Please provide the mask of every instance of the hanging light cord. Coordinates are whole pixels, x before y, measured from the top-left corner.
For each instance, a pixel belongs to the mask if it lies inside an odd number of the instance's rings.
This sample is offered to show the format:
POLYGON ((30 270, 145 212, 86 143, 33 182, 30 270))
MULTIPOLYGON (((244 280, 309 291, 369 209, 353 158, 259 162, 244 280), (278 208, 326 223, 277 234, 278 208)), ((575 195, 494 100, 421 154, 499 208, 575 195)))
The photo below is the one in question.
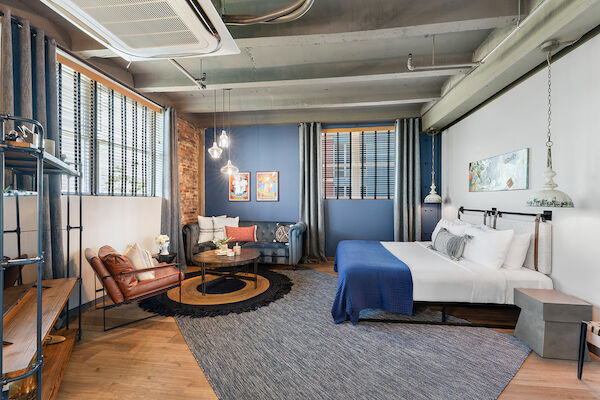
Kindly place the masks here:
POLYGON ((212 92, 214 92, 214 120, 213 129, 214 143, 218 142, 217 141, 216 132, 216 119, 217 101, 217 91, 216 89, 212 92))
POLYGON ((431 136, 432 144, 432 182, 432 186, 434 183, 435 168, 434 170, 435 157, 434 154, 435 154, 434 150, 434 146, 435 136, 431 136))
POLYGON ((551 148, 553 144, 551 137, 551 80, 551 51, 548 51, 547 55, 548 77, 548 121, 547 136, 547 140, 546 145, 548 149, 548 153, 547 166, 552 169, 552 165, 551 148))

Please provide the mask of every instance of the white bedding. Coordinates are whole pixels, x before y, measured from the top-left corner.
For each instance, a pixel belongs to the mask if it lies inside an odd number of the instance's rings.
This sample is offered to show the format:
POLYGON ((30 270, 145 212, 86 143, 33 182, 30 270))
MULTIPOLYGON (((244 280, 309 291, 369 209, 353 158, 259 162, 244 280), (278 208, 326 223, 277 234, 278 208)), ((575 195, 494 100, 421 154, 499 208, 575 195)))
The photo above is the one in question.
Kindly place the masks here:
POLYGON ((380 242, 384 247, 400 260, 407 264, 411 272, 413 281, 413 301, 444 302, 490 303, 499 304, 514 304, 514 288, 528 288, 553 289, 553 283, 549 277, 539 272, 526 268, 512 270, 501 268, 497 270, 485 267, 467 260, 454 261, 428 248, 431 242, 380 242))

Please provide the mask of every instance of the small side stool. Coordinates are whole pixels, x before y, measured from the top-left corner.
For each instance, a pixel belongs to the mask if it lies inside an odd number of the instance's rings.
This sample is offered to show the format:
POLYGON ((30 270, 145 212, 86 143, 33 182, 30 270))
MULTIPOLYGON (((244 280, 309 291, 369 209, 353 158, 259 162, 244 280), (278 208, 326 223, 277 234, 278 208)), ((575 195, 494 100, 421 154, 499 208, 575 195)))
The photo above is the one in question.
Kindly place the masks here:
POLYGON ((515 303, 521 310, 515 330, 514 335, 526 344, 542 357, 572 360, 578 359, 578 340, 580 336, 580 327, 581 321, 592 320, 592 305, 576 297, 567 295, 556 290, 540 289, 527 289, 517 288, 514 292, 515 303))

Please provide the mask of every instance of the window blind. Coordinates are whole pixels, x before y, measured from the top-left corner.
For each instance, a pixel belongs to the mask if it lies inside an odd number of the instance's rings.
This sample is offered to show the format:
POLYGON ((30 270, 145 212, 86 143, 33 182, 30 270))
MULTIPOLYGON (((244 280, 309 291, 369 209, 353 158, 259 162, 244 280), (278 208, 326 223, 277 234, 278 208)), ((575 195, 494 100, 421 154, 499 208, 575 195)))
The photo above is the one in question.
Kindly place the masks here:
POLYGON ((382 127, 387 129, 375 128, 355 128, 346 131, 341 129, 323 130, 321 136, 322 166, 322 181, 324 198, 329 199, 392 199, 394 188, 395 133, 393 127, 382 127))
MULTIPOLYGON (((162 112, 157 112, 102 83, 94 80, 68 66, 58 63, 59 127, 60 132, 59 147, 67 162, 72 162, 83 172, 82 193, 87 194, 131 196, 154 196, 162 194, 162 151, 163 119, 162 112)), ((77 192, 77 180, 71 179, 70 187, 67 187, 67 179, 63 178, 63 191, 77 192)))

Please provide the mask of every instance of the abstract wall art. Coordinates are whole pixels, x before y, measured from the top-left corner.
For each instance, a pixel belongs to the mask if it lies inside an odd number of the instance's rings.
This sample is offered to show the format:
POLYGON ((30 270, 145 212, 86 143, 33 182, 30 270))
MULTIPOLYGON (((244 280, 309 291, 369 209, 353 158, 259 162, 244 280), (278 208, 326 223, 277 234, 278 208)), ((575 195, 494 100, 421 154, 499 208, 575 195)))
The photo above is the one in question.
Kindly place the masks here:
POLYGON ((256 172, 256 201, 279 201, 279 171, 263 171, 261 172, 256 172))
POLYGON ((475 192, 504 191, 528 189, 529 153, 529 149, 527 148, 469 163, 469 192, 475 192))
POLYGON ((229 176, 229 201, 250 201, 250 172, 238 172, 237 174, 233 174, 229 176))

